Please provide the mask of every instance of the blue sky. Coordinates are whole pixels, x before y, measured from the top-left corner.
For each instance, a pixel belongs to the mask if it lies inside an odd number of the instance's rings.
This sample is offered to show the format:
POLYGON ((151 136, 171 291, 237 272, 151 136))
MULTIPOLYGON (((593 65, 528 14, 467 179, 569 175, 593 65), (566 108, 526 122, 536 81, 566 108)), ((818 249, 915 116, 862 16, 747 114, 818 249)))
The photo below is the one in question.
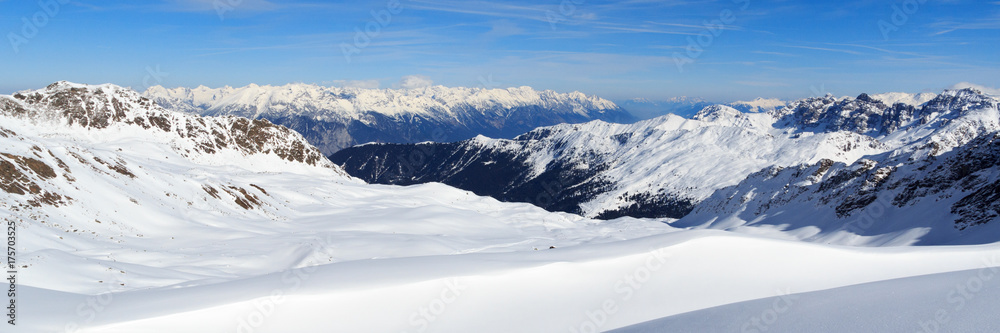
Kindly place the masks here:
POLYGON ((412 0, 332 2, 285 0, 150 0, 144 1, 0 0, 0 29, 7 41, 0 46, 0 93, 39 88, 59 79, 85 83, 113 83, 142 90, 146 85, 183 86, 243 86, 251 83, 280 85, 293 82, 390 88, 431 83, 449 86, 502 87, 525 85, 564 92, 576 90, 613 99, 694 96, 720 101, 759 97, 797 98, 829 92, 839 95, 889 91, 936 92, 963 81, 990 87, 1000 87, 1000 1, 850 0, 846 1, 682 0, 630 0, 613 2, 585 0, 486 1, 412 0))

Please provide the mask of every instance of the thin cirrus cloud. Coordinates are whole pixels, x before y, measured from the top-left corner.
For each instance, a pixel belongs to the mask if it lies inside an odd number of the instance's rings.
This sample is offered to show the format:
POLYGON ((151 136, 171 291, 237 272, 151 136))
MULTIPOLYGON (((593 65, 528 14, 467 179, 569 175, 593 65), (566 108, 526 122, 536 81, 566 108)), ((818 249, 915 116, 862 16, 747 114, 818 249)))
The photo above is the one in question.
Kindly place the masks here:
POLYGON ((505 4, 494 2, 472 1, 440 1, 415 0, 407 4, 407 8, 428 11, 433 11, 503 18, 516 19, 522 19, 540 21, 547 21, 546 14, 552 9, 540 6, 505 4))
POLYGON ((237 1, 221 0, 167 0, 154 8, 166 11, 211 11, 215 12, 229 10, 234 10, 238 9, 244 11, 266 11, 279 9, 283 6, 266 0, 241 0, 237 1))
POLYGON ((796 57, 800 56, 800 55, 788 53, 769 51, 752 51, 750 52, 756 54, 769 55, 787 57, 796 57))
POLYGON ((792 48, 804 49, 809 50, 814 50, 832 52, 849 54, 856 55, 862 55, 863 53, 857 51, 845 49, 828 48, 820 47, 805 46, 797 45, 783 45, 783 47, 792 48))
POLYGON ((981 20, 969 23, 950 23, 938 24, 942 27, 940 31, 935 32, 933 35, 938 36, 961 30, 1000 30, 1000 15, 999 17, 989 20, 981 20))

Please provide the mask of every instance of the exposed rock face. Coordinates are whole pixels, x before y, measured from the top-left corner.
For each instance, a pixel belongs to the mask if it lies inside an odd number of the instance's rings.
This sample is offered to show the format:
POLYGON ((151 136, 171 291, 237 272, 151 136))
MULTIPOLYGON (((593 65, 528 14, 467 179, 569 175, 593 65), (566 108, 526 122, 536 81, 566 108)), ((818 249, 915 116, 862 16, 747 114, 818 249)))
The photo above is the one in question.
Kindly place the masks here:
MULTIPOLYGON (((0 96, 0 160, 0 193, 8 196, 0 207, 32 216, 42 216, 46 206, 56 207, 72 205, 75 200, 66 194, 77 196, 91 189, 82 188, 77 178, 104 179, 124 189, 135 187, 139 192, 146 186, 164 181, 148 178, 149 172, 136 163, 135 155, 145 156, 142 162, 179 156, 191 165, 233 167, 254 172, 279 172, 292 168, 316 170, 321 174, 346 175, 296 132, 266 121, 234 117, 203 117, 165 110, 134 91, 111 85, 93 86, 59 82, 40 90, 20 92, 10 96, 0 96), (158 147, 166 151, 125 151, 135 143, 149 144, 141 147, 158 147), (84 142, 99 141, 106 149, 98 150, 88 149, 84 142), (61 139, 54 147, 50 138, 61 139), (18 134, 21 130, 28 131, 30 135, 18 134)), ((234 184, 204 179, 198 181, 208 194, 220 203, 220 207, 230 206, 244 210, 257 210, 266 215, 269 210, 260 196, 268 195, 262 187, 249 184, 234 184)), ((168 191, 160 196, 185 201, 168 191)))
POLYGON ((40 122, 91 130, 102 130, 114 126, 135 126, 143 129, 169 133, 178 143, 177 147, 189 154, 211 155, 228 149, 245 155, 264 154, 274 154, 286 161, 302 163, 314 166, 332 166, 322 154, 299 134, 287 128, 273 124, 266 120, 253 120, 235 117, 200 117, 165 110, 136 92, 112 85, 96 86, 79 85, 66 82, 57 82, 41 90, 17 93, 12 96, 0 96, 0 114, 40 122))
POLYGON ((49 165, 35 158, 20 156, 6 153, 2 153, 0 159, 0 190, 17 195, 26 195, 30 197, 28 201, 30 205, 37 206, 44 204, 55 206, 65 204, 72 198, 66 198, 59 194, 43 190, 39 183, 56 177, 55 171, 49 165))
POLYGON ((594 164, 586 166, 570 160, 553 162, 541 174, 534 174, 529 160, 533 157, 528 150, 521 150, 531 143, 520 137, 498 147, 484 146, 473 140, 457 143, 441 144, 391 145, 362 145, 332 155, 331 159, 336 163, 354 171, 356 176, 376 183, 408 185, 430 182, 440 182, 482 195, 492 196, 503 201, 528 202, 549 210, 584 214, 578 205, 595 194, 606 191, 610 183, 598 175, 609 166, 594 164))
POLYGON ((913 120, 918 110, 915 106, 898 103, 890 106, 866 94, 862 94, 855 99, 839 99, 829 96, 818 98, 812 98, 792 103, 789 107, 772 112, 777 117, 779 126, 784 126, 804 131, 817 131, 821 132, 838 131, 847 131, 874 136, 892 133, 905 124, 913 120))

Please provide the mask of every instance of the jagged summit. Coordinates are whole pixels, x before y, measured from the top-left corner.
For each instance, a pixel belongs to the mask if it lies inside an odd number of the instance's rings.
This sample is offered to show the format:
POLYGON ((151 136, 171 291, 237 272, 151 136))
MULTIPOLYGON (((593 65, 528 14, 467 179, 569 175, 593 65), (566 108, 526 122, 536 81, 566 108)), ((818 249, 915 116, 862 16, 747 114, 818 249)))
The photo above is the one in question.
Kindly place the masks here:
POLYGON ((973 110, 987 108, 995 108, 998 103, 997 98, 989 96, 978 90, 970 87, 956 90, 947 90, 933 99, 925 103, 925 109, 931 112, 946 112, 950 110, 957 109, 963 111, 973 110))

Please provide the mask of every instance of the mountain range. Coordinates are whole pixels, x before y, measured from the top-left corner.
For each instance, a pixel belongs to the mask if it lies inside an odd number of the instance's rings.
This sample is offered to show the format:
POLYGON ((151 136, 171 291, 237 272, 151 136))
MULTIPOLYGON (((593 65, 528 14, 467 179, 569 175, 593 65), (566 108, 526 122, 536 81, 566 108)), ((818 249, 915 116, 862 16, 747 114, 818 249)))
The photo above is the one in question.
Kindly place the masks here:
MULTIPOLYGON (((871 248, 863 247, 996 242, 997 114, 997 100, 971 90, 949 91, 920 106, 884 104, 870 97, 809 99, 774 113, 743 113, 724 105, 707 108, 693 119, 671 116, 630 125, 595 122, 542 128, 528 133, 538 139, 499 140, 477 137, 467 142, 506 148, 504 141, 534 140, 538 148, 561 143, 566 156, 537 155, 538 160, 571 158, 582 174, 601 151, 572 148, 578 145, 629 145, 615 161, 658 170, 650 155, 705 162, 685 169, 677 163, 661 171, 687 172, 695 178, 682 189, 706 196, 682 220, 621 218, 601 220, 483 197, 439 183, 404 186, 366 184, 327 159, 299 133, 259 118, 201 116, 165 109, 139 93, 113 85, 83 85, 59 81, 45 88, 0 96, 0 218, 7 226, 8 261, 6 268, 15 332, 236 332, 423 331, 459 332, 648 331, 741 328, 781 314, 769 331, 802 331, 814 328, 819 314, 826 326, 845 331, 865 330, 890 318, 897 331, 916 331, 951 301, 959 285, 1000 271, 1000 249, 997 245, 871 248), (753 156, 762 159, 784 156, 783 150, 795 153, 781 167, 758 161, 731 162, 753 156), (699 183, 730 183, 715 192, 699 183), (706 140, 686 145, 669 137, 706 140), (798 149, 793 143, 814 144, 819 150, 798 149), (626 153, 634 148, 650 149, 651 155, 626 153), (698 168, 716 168, 718 180, 698 168), (745 154, 727 152, 726 148, 749 149, 745 154)), ((961 303, 969 308, 949 314, 952 326, 987 332, 996 325, 994 292, 984 288, 961 303)), ((518 170, 494 169, 479 182, 499 181, 518 170)))
MULTIPOLYGON (((742 112, 725 105, 708 106, 691 119, 670 115, 628 125, 595 122, 539 128, 510 140, 480 137, 456 143, 370 144, 349 148, 330 156, 350 174, 370 182, 392 184, 440 182, 507 201, 530 202, 550 210, 570 212, 605 219, 623 216, 680 219, 678 226, 709 226, 727 228, 786 211, 771 199, 783 203, 775 189, 787 190, 800 185, 819 193, 794 197, 805 207, 835 206, 823 229, 829 229, 853 216, 861 215, 876 198, 889 196, 878 185, 891 180, 885 188, 907 191, 905 195, 893 194, 896 207, 912 206, 932 194, 964 201, 960 204, 946 200, 931 210, 944 212, 934 223, 955 224, 955 230, 988 223, 996 218, 989 200, 991 187, 982 187, 994 181, 995 166, 984 161, 956 175, 928 174, 929 166, 906 168, 907 172, 893 173, 902 164, 946 160, 950 151, 958 147, 989 158, 988 144, 997 130, 997 100, 972 89, 947 91, 921 104, 887 104, 869 94, 843 98, 830 96, 807 98, 767 112, 742 112), (811 176, 827 185, 813 187, 802 185, 811 176), (937 178, 952 179, 946 183, 927 183, 937 178), (738 216, 723 223, 720 216, 738 216), (766 196, 755 186, 767 186, 766 196), (823 172, 804 173, 809 167, 823 172), (790 179, 790 172, 803 179, 790 179)), ((923 238, 931 243, 959 239, 955 233, 935 238, 923 238)), ((961 158, 935 167, 949 168, 962 163, 961 158)), ((798 217, 800 227, 818 220, 798 217)), ((917 102, 927 96, 912 95, 908 98, 895 96, 917 102)), ((896 240, 905 242, 920 238, 913 235, 896 240)), ((876 227, 871 233, 888 231, 876 227)))
POLYGON ((273 123, 288 127, 298 132, 327 155, 347 147, 367 142, 412 143, 428 141, 453 142, 481 135, 502 138, 510 138, 538 127, 563 123, 580 123, 595 120, 624 123, 635 121, 632 115, 610 101, 576 92, 562 94, 551 91, 538 91, 528 87, 500 89, 429 87, 413 89, 373 89, 328 87, 306 84, 290 84, 282 86, 261 86, 252 84, 241 88, 226 87, 214 89, 205 87, 168 89, 160 86, 151 87, 142 94, 167 109, 205 116, 236 116, 254 119, 266 119, 273 123))

